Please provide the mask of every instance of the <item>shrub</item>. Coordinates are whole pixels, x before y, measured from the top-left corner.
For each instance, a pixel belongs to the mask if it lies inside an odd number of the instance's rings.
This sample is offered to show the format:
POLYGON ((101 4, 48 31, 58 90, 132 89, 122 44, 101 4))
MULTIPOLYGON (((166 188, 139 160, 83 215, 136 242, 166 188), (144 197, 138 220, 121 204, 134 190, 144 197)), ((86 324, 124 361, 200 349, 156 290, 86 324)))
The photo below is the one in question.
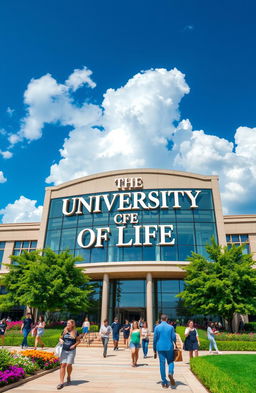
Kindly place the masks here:
POLYGON ((96 325, 91 325, 90 328, 90 332, 98 332, 99 330, 99 326, 95 324, 96 325))
POLYGON ((23 321, 12 321, 10 322, 6 322, 7 326, 6 330, 20 330, 21 328, 21 324, 22 326, 23 321))
POLYGON ((13 360, 11 353, 6 349, 1 349, 0 352, 0 371, 4 371, 4 370, 8 369, 8 368, 12 363, 12 358, 13 360))
POLYGON ((250 323, 245 323, 244 328, 245 331, 252 332, 256 332, 256 322, 248 322, 250 323))
POLYGON ((246 333, 248 334, 242 333, 223 333, 215 335, 215 339, 218 341, 252 341, 256 342, 256 334, 254 333, 246 333))
POLYGON ((30 359, 28 358, 15 353, 14 352, 13 357, 11 363, 13 365, 21 367, 24 369, 25 373, 30 375, 35 374, 35 373, 39 368, 38 364, 30 359))

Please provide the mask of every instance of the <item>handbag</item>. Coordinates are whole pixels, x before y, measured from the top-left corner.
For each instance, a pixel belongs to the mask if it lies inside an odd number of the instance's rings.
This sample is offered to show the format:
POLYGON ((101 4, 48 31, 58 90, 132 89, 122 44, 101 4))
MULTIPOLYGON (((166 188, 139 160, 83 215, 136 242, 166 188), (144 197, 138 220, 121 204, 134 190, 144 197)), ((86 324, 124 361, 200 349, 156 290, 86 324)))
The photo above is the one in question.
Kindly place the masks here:
POLYGON ((175 362, 179 362, 183 360, 182 353, 183 352, 179 349, 177 348, 175 349, 174 350, 174 360, 175 362))
POLYGON ((37 335, 37 327, 34 327, 31 332, 31 335, 34 337, 38 336, 37 335))
POLYGON ((54 351, 56 356, 59 357, 61 356, 63 348, 63 344, 59 343, 56 345, 56 346, 54 351))

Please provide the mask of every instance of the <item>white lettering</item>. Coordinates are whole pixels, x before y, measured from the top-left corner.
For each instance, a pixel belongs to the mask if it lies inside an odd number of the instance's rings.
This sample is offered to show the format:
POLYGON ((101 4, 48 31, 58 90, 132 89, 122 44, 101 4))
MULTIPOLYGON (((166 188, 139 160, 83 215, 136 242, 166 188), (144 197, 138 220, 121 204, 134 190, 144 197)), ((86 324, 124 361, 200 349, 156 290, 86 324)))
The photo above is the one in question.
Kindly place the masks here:
POLYGON ((70 200, 71 199, 62 199, 63 203, 62 210, 63 215, 68 216, 70 216, 74 214, 76 209, 76 204, 77 198, 72 198, 73 202, 72 208, 71 211, 67 211, 69 210, 70 200))
POLYGON ((196 208, 198 207, 196 203, 196 200, 198 196, 201 191, 200 190, 196 190, 196 194, 197 195, 193 196, 192 191, 188 190, 189 191, 185 191, 185 195, 186 193, 189 198, 191 202, 191 204, 190 208, 196 208))
POLYGON ((110 228, 108 227, 104 227, 106 228, 97 228, 97 239, 95 247, 98 248, 103 247, 103 241, 108 241, 109 239, 108 233, 109 235, 110 231, 110 228))
POLYGON ((148 210, 148 208, 146 204, 145 205, 144 201, 146 197, 146 194, 143 192, 136 192, 133 194, 134 196, 133 206, 132 209, 137 210, 139 209, 139 205, 144 209, 148 210))
POLYGON ((175 238, 168 242, 167 243, 166 238, 167 236, 170 240, 172 236, 173 226, 174 225, 159 225, 160 229, 160 241, 159 245, 174 245, 175 243, 175 238), (170 228, 168 229, 171 229, 167 232, 166 233, 166 229, 170 228))
POLYGON ((130 192, 128 193, 123 193, 119 194, 119 208, 116 210, 130 210, 132 208, 132 204, 130 202, 131 193, 130 192), (129 205, 125 207, 125 204, 129 204, 129 205))
POLYGON ((148 204, 148 208, 151 209, 155 209, 159 207, 160 203, 158 196, 159 195, 158 191, 150 191, 148 195, 149 200, 154 203, 153 207, 149 202, 148 204))
POLYGON ((78 234, 77 241, 78 245, 82 248, 87 248, 85 249, 92 247, 95 243, 96 239, 96 235, 94 231, 93 230, 89 228, 85 228, 78 234), (87 232, 90 236, 90 239, 87 245, 86 246, 83 242, 86 234, 87 232))
POLYGON ((156 237, 157 225, 146 225, 144 226, 145 234, 145 240, 143 244, 147 246, 147 245, 150 246, 153 244, 150 241, 150 239, 151 237, 155 239, 156 237), (153 229, 153 232, 150 232, 151 229, 153 229))
POLYGON ((120 247, 128 247, 132 246, 133 241, 132 240, 131 238, 129 241, 130 242, 124 243, 124 229, 127 227, 123 226, 119 226, 121 227, 118 227, 118 241, 117 246, 120 247))

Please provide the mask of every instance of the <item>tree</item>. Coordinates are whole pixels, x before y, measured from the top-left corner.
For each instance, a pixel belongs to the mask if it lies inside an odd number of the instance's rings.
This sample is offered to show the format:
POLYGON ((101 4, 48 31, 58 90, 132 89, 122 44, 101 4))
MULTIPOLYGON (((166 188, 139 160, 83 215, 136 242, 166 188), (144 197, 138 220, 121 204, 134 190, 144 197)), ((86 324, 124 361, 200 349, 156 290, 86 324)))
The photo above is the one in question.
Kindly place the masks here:
POLYGON ((209 256, 209 260, 199 254, 193 253, 188 259, 191 263, 183 269, 186 271, 185 288, 178 296, 184 300, 185 306, 190 308, 192 314, 198 314, 208 315, 213 314, 218 315, 227 320, 230 332, 232 329, 232 321, 235 313, 252 314, 256 312, 256 271, 253 267, 254 262, 251 255, 243 255, 243 246, 233 246, 229 249, 226 247, 220 247, 213 238, 210 245, 205 246, 209 256))
POLYGON ((74 311, 72 312, 86 311, 89 306, 89 295, 92 291, 92 287, 89 283, 89 277, 84 274, 81 268, 75 266, 75 262, 81 261, 82 257, 74 257, 67 251, 57 254, 50 249, 45 249, 42 254, 40 251, 28 252, 24 252, 19 256, 11 256, 12 263, 8 265, 9 271, 3 278, 1 285, 6 286, 7 294, 0 295, 0 310, 4 311, 9 309, 15 305, 26 305, 32 308, 39 308, 42 312, 49 311, 74 311))

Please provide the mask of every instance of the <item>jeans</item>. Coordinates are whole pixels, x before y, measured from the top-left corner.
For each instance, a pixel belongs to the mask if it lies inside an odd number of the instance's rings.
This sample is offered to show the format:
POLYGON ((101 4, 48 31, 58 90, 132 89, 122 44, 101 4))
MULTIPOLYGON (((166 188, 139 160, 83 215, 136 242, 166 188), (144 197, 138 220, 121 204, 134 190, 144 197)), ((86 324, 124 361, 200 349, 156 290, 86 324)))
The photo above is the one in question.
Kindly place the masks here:
POLYGON ((101 338, 104 349, 103 352, 103 356, 106 357, 107 353, 108 344, 109 340, 109 337, 103 337, 101 338))
POLYGON ((28 345, 27 339, 28 335, 29 334, 31 329, 24 329, 22 330, 23 336, 23 340, 21 345, 27 347, 28 345))
POLYGON ((142 347, 144 356, 147 356, 148 350, 149 340, 147 339, 142 339, 142 347))
POLYGON ((209 351, 212 351, 212 347, 213 347, 216 349, 214 350, 218 352, 218 350, 216 342, 214 337, 210 338, 209 339, 209 351))
POLYGON ((167 360, 168 368, 168 374, 174 375, 174 352, 172 348, 171 350, 167 351, 158 351, 159 362, 160 366, 160 371, 162 382, 162 383, 167 384, 168 382, 166 378, 166 362, 167 360))

